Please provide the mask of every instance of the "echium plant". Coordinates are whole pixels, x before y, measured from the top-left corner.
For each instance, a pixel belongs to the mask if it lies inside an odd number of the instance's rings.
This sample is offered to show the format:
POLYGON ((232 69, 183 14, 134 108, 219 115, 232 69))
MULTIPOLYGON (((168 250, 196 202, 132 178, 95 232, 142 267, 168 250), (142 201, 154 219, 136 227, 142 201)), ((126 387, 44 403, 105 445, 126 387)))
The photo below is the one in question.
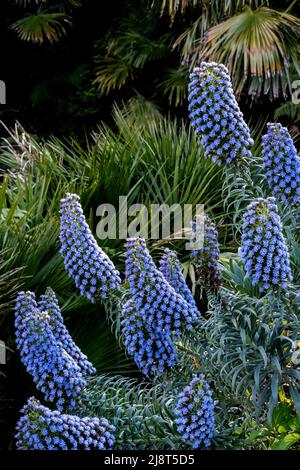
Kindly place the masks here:
POLYGON ((175 365, 177 360, 176 348, 173 342, 185 329, 189 330, 199 317, 199 313, 195 308, 194 304, 190 305, 168 282, 164 276, 155 265, 143 239, 139 238, 127 240, 126 263, 126 276, 129 282, 131 298, 124 304, 122 312, 122 331, 127 352, 134 357, 135 362, 144 374, 148 376, 161 375, 167 368, 175 365))
POLYGON ((289 281, 292 281, 292 277, 289 252, 285 238, 283 234, 281 221, 278 212, 277 206, 273 197, 266 198, 268 199, 258 198, 249 204, 243 217, 242 236, 241 257, 246 269, 248 276, 251 276, 253 285, 258 285, 260 293, 272 288, 277 288, 286 289, 289 281))
POLYGON ((176 410, 175 410, 177 417, 175 421, 176 422, 178 431, 182 436, 183 441, 191 443, 193 448, 198 448, 202 446, 209 447, 214 434, 214 404, 212 396, 212 392, 203 374, 198 376, 194 375, 189 385, 185 387, 183 391, 179 394, 176 410))
POLYGON ((299 202, 300 196, 300 158, 298 157, 296 149, 287 128, 283 127, 280 123, 268 123, 267 128, 267 133, 262 138, 262 146, 263 166, 268 185, 274 195, 277 199, 290 204, 299 202))
POLYGON ((160 270, 163 274, 168 283, 173 287, 175 291, 183 297, 190 306, 190 307, 194 309, 196 313, 196 315, 200 315, 197 309, 196 303, 188 286, 184 278, 179 260, 178 259, 176 252, 169 249, 165 249, 162 257, 159 263, 160 265, 160 270))
POLYGON ((114 434, 115 428, 105 418, 89 417, 81 418, 75 415, 63 414, 59 411, 54 411, 44 406, 35 398, 31 397, 21 411, 21 417, 17 423, 16 444, 18 450, 106 450, 111 449, 114 443, 114 434))
POLYGON ((21 355, 21 359, 29 374, 31 374, 38 390, 45 394, 45 399, 51 402, 55 402, 58 409, 68 408, 72 409, 76 408, 78 400, 83 389, 86 385, 86 381, 81 372, 80 368, 73 358, 65 351, 61 342, 57 340, 50 325, 51 320, 49 314, 39 310, 33 293, 29 292, 20 292, 16 300, 15 311, 16 343, 21 355))
POLYGON ((219 265, 219 260, 220 252, 218 240, 218 233, 214 224, 206 214, 198 214, 192 222, 192 236, 193 250, 191 254, 193 262, 196 268, 197 280, 202 288, 213 291, 217 290, 221 283, 221 275, 219 265))
POLYGON ((96 370, 87 357, 78 347, 73 340, 66 327, 64 321, 55 293, 51 288, 47 288, 46 292, 37 303, 38 307, 41 312, 46 312, 49 316, 49 324, 57 341, 60 342, 67 354, 68 354, 72 357, 79 367, 83 375, 95 374, 96 370))
POLYGON ((167 281, 162 273, 156 266, 146 246, 145 240, 141 238, 127 240, 126 261, 126 265, 125 272, 136 307, 142 311, 148 323, 151 325, 155 324, 166 332, 177 338, 185 329, 190 331, 192 324, 198 320, 198 316, 193 308, 186 301, 167 281))
POLYGON ((70 277, 74 279, 76 286, 80 290, 80 294, 85 296, 94 303, 97 298, 107 299, 110 293, 113 293, 119 290, 121 281, 120 276, 113 263, 96 242, 86 221, 77 195, 68 193, 65 199, 62 199, 60 213, 60 235, 61 247, 60 251, 64 259, 65 267, 70 277))
POLYGON ((160 376, 167 369, 176 365, 177 361, 177 353, 173 342, 169 334, 155 324, 151 325, 145 317, 143 310, 139 309, 135 306, 135 295, 124 304, 121 314, 121 326, 124 339, 124 345, 128 354, 133 357, 136 364, 142 373, 148 377, 160 376))
POLYGON ((196 135, 201 138, 201 143, 204 148, 206 156, 211 157, 213 161, 219 164, 233 164, 237 165, 246 161, 246 159, 251 157, 251 148, 253 144, 249 129, 240 110, 234 94, 229 73, 226 67, 222 64, 201 62, 200 67, 195 68, 190 76, 189 89, 189 107, 191 123, 196 135))

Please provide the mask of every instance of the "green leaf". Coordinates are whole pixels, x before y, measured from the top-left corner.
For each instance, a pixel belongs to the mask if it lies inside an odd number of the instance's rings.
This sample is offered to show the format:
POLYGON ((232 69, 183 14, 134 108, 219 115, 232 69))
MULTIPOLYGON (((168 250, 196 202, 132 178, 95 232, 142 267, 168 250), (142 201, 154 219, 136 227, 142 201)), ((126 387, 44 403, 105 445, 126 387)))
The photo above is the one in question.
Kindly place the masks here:
POLYGON ((273 444, 271 447, 272 450, 287 450, 291 447, 296 443, 300 441, 300 434, 292 433, 294 434, 289 434, 285 436, 281 439, 273 444))

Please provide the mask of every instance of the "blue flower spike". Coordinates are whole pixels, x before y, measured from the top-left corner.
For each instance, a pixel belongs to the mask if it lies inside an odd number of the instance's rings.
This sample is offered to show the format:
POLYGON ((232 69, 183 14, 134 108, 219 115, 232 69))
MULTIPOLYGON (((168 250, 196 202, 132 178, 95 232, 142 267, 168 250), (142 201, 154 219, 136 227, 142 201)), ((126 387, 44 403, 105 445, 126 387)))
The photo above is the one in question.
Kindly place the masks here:
POLYGON ((61 410, 65 408, 70 409, 76 409, 80 395, 86 385, 86 381, 79 366, 76 362, 65 350, 61 342, 56 339, 50 324, 51 320, 49 314, 39 310, 33 293, 29 292, 20 292, 16 300, 15 311, 16 345, 20 353, 21 359, 28 373, 32 376, 37 388, 45 395, 45 399, 56 404, 57 408, 61 410))
POLYGON ((175 411, 177 417, 175 421, 177 425, 177 430, 182 436, 182 440, 187 443, 191 443, 192 447, 195 449, 202 447, 209 447, 213 438, 215 425, 214 418, 214 404, 212 396, 212 392, 208 384, 204 378, 204 374, 198 376, 194 375, 189 385, 185 387, 178 397, 178 402, 175 411))
POLYGON ((243 163, 251 157, 251 148, 254 143, 247 125, 240 110, 233 91, 230 77, 227 68, 222 64, 202 62, 200 66, 194 69, 190 76, 188 100, 191 124, 197 137, 199 137, 205 152, 205 156, 213 158, 211 159, 220 165, 225 164, 233 164, 236 166, 243 163))
POLYGON ((263 166, 268 185, 274 197, 278 200, 288 204, 292 204, 299 203, 300 197, 300 159, 292 139, 287 129, 280 124, 267 123, 267 133, 262 138, 262 146, 263 166))
POLYGON ((276 289, 287 289, 288 282, 292 281, 292 276, 290 264, 290 257, 280 218, 278 214, 278 210, 274 197, 265 199, 259 198, 250 203, 247 208, 243 218, 241 256, 243 262, 248 276, 252 278, 252 284, 259 287, 259 292, 264 292, 271 288, 276 289))
POLYGON ((72 357, 79 367, 83 375, 95 374, 96 370, 87 357, 78 347, 73 340, 66 327, 64 321, 56 296, 54 292, 51 288, 47 288, 45 293, 38 302, 38 307, 41 312, 46 312, 49 316, 49 324, 56 339, 62 346, 66 352, 68 354, 72 357))
POLYGON ((86 221, 77 195, 68 193, 65 199, 62 199, 60 213, 60 237, 61 247, 60 252, 64 259, 64 264, 69 276, 73 279, 82 296, 86 296, 91 302, 95 302, 99 298, 107 300, 110 294, 113 294, 120 290, 121 279, 119 273, 110 259, 98 245, 86 221))
POLYGON ((89 417, 85 417, 81 418, 74 415, 63 414, 59 411, 53 411, 43 405, 35 398, 31 396, 21 411, 21 416, 17 424, 16 431, 16 444, 18 450, 110 450, 113 446, 115 440, 114 436, 115 428, 105 418, 89 417))
POLYGON ((180 294, 186 301, 195 311, 196 315, 200 317, 200 314, 197 309, 196 303, 188 286, 183 275, 181 266, 176 253, 168 248, 164 250, 164 253, 159 263, 160 265, 160 270, 163 274, 165 278, 178 294, 180 294))

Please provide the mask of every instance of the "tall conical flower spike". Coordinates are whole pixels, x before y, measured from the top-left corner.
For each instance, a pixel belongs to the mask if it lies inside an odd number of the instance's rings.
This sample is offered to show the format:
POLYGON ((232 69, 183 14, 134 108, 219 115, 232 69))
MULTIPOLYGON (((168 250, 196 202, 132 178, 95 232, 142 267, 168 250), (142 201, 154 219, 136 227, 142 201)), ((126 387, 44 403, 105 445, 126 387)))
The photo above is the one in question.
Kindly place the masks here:
POLYGON ((119 273, 110 259, 98 245, 91 232, 85 220, 81 206, 79 202, 79 197, 75 194, 67 194, 67 197, 61 201, 60 218, 60 235, 61 247, 60 251, 64 259, 65 267, 70 277, 74 279, 76 286, 80 290, 80 294, 85 296, 93 302, 98 298, 107 299, 109 293, 113 294, 115 291, 119 290, 121 281, 119 273))
POLYGON ((168 368, 176 365, 177 361, 177 356, 174 344, 171 339, 169 334, 155 324, 150 325, 144 315, 144 310, 136 308, 135 304, 136 296, 134 296, 126 302, 123 308, 121 316, 121 326, 124 339, 124 343, 128 354, 133 357, 136 364, 143 374, 148 377, 159 376, 168 368))
POLYGON ((212 393, 208 384, 205 380, 203 373, 199 376, 194 376, 192 380, 188 386, 184 388, 183 392, 179 395, 176 410, 177 419, 175 421, 178 426, 178 431, 182 436, 182 440, 185 442, 190 442, 193 448, 205 447, 209 447, 214 434, 214 405, 212 397, 212 393))
POLYGON ((243 218, 242 235, 241 257, 247 271, 247 275, 252 277, 252 281, 253 285, 258 285, 261 293, 271 288, 277 288, 286 289, 288 281, 292 280, 289 251, 282 230, 282 226, 277 207, 275 203, 275 198, 271 197, 266 199, 260 198, 253 201, 247 208, 243 218))
POLYGON ((206 157, 211 157, 213 161, 219 164, 236 164, 243 163, 246 159, 251 157, 250 150, 253 144, 249 129, 240 110, 233 91, 230 77, 227 68, 222 64, 202 62, 199 67, 194 69, 190 76, 189 91, 189 107, 191 123, 197 136, 201 139, 201 143, 204 148, 206 157))
POLYGON ((126 276, 129 282, 131 294, 135 297, 135 307, 140 310, 150 325, 156 324, 160 328, 172 336, 177 337, 186 329, 188 330, 192 328, 192 324, 198 320, 194 308, 190 307, 184 298, 175 291, 155 265, 143 239, 138 238, 127 240, 126 263, 126 276))
POLYGON ((33 293, 29 292, 20 292, 17 298, 15 309, 16 315, 15 320, 17 348, 20 350, 21 359, 29 374, 31 374, 38 390, 45 394, 45 399, 51 402, 55 402, 58 409, 68 408, 73 409, 76 407, 78 398, 86 384, 79 367, 74 360, 63 348, 62 344, 57 341, 50 326, 50 318, 47 313, 39 311, 33 293))
POLYGON ((49 323, 56 340, 60 342, 65 351, 72 357, 79 367, 83 375, 95 374, 96 370, 88 360, 87 356, 83 354, 73 340, 66 327, 64 321, 56 296, 53 290, 47 287, 46 293, 41 296, 41 300, 38 303, 38 307, 41 312, 46 312, 49 316, 49 323))
POLYGON ((195 314, 200 317, 195 301, 182 273, 182 271, 180 263, 175 252, 169 249, 165 249, 162 257, 160 261, 160 270, 163 274, 165 278, 168 282, 174 289, 174 290, 184 298, 191 308, 195 310, 195 314))
POLYGON ((300 199, 300 159, 298 155, 292 139, 287 129, 280 124, 276 124, 268 123, 267 128, 267 134, 262 137, 262 146, 263 166, 268 185, 274 195, 278 200, 291 204, 298 203, 300 199))

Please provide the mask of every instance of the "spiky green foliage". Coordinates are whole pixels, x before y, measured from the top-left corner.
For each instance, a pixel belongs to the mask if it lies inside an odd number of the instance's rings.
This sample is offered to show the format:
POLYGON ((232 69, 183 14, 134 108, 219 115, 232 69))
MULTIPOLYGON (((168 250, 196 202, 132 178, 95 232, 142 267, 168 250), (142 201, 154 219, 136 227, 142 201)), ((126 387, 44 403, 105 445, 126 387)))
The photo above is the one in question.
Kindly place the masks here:
POLYGON ((293 292, 285 299, 279 299, 271 295, 265 296, 259 300, 255 298, 223 290, 219 301, 211 303, 210 317, 205 326, 206 335, 211 348, 207 352, 207 367, 211 370, 216 382, 221 381, 229 393, 233 393, 241 402, 246 401, 250 398, 258 414, 266 410, 270 419, 274 406, 278 404, 280 390, 287 387, 296 408, 300 413, 300 395, 298 391, 298 382, 300 375, 298 364, 293 355, 296 349, 299 338, 299 319, 297 313, 299 306, 299 296, 293 292))
MULTIPOLYGON (((106 375, 99 376, 91 380, 83 395, 81 406, 81 415, 92 414, 96 416, 105 416, 116 428, 116 435, 115 449, 131 449, 140 450, 144 449, 165 450, 191 449, 191 443, 183 443, 174 421, 175 417, 175 409, 178 398, 178 394, 191 379, 190 371, 185 369, 185 373, 180 376, 175 382, 171 376, 168 381, 151 384, 120 376, 113 377, 106 375)), ((230 449, 237 445, 237 437, 235 433, 237 426, 232 421, 235 412, 224 404, 222 408, 216 402, 217 414, 216 433, 213 440, 213 447, 219 449, 230 449), (218 431, 222 428, 222 433, 218 431)))

